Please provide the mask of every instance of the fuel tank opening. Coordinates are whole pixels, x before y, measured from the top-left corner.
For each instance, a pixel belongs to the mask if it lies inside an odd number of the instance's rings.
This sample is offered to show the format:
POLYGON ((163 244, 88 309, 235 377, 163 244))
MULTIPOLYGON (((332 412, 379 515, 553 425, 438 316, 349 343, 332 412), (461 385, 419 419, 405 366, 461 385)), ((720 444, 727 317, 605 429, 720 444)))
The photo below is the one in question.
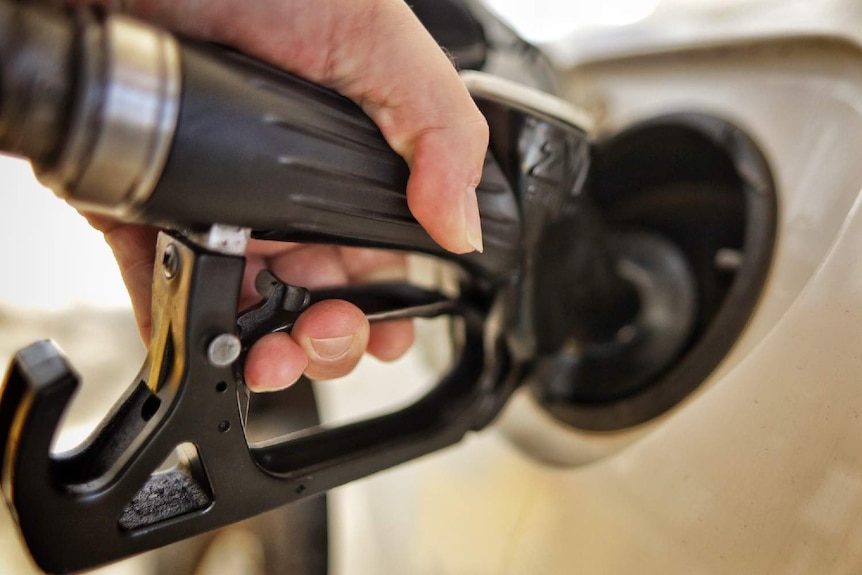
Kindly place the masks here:
POLYGON ((641 122, 595 145, 593 161, 586 192, 604 218, 611 240, 620 254, 621 265, 640 266, 657 281, 633 282, 640 292, 643 307, 660 321, 645 329, 648 351, 622 348, 560 353, 540 367, 530 385, 534 397, 555 419, 579 429, 599 431, 619 430, 642 424, 671 409, 701 385, 732 348, 755 309, 768 272, 776 234, 777 196, 768 165, 751 139, 742 131, 725 120, 701 114, 675 114, 641 122), (617 354, 600 362, 603 353, 617 354))

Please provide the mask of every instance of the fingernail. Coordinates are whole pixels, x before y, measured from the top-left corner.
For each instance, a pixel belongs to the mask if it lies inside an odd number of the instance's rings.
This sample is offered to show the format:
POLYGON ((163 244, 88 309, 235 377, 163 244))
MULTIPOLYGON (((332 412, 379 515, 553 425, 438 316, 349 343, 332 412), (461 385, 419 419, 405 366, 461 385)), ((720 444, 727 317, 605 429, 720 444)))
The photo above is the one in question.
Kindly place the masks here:
POLYGON ((471 185, 467 188, 464 200, 464 214, 466 233, 466 239, 469 245, 479 252, 483 252, 483 243, 480 216, 476 191, 476 187, 471 185))
POLYGON ((355 336, 349 335, 334 338, 310 339, 311 346, 315 353, 320 359, 327 360, 335 360, 339 359, 348 353, 355 336))

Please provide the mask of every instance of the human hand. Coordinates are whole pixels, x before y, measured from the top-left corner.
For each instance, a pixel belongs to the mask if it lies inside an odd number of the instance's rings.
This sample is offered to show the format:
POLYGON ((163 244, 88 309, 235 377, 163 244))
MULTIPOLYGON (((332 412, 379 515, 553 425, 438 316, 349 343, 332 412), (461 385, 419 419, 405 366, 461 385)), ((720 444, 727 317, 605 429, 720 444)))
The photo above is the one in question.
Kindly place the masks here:
MULTIPOLYGON (((191 0, 126 0, 108 4, 190 36, 226 44, 310 80, 335 89, 356 102, 376 122, 390 146, 404 158, 412 170, 407 189, 408 204, 414 216, 441 246, 458 254, 482 248, 476 191, 487 146, 487 126, 448 59, 402 0, 214 0, 203 6, 191 0)), ((347 302, 329 301, 314 305, 301 315, 290 334, 278 333, 265 336, 250 349, 245 368, 246 381, 253 390, 279 389, 295 381, 303 371, 313 378, 333 378, 348 373, 366 350, 383 359, 396 359, 412 343, 412 327, 406 321, 370 326, 361 311, 347 302)), ((320 246, 272 245, 253 241, 249 248, 242 297, 246 304, 254 297, 253 280, 258 270, 268 266, 285 281, 311 287, 361 280, 378 268, 403 265, 398 255, 320 246)), ((90 222, 103 232, 118 261, 145 341, 149 338, 151 282, 156 230, 91 216, 90 222)))

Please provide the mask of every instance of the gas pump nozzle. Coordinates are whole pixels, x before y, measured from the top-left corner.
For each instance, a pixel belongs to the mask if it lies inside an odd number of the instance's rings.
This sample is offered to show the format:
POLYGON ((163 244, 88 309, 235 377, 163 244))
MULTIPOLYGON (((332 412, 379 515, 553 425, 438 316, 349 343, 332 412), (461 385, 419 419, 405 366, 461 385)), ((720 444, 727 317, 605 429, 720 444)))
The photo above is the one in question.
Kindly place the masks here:
POLYGON ((29 158, 39 178, 75 207, 170 229, 160 234, 153 283, 153 336, 147 359, 134 383, 93 435, 71 454, 51 454, 50 448, 59 420, 78 384, 74 369, 52 344, 41 341, 19 352, 8 371, 0 399, 0 438, 4 493, 34 558, 47 571, 68 573, 157 547, 295 501, 458 442, 466 432, 487 426, 519 385, 557 353, 571 354, 572 343, 613 341, 621 327, 636 325, 642 301, 637 286, 619 274, 616 254, 604 245, 602 225, 583 194, 589 163, 588 118, 557 98, 479 73, 463 76, 491 128, 491 141, 478 193, 486 253, 455 256, 439 248, 412 217, 406 204, 407 167, 360 108, 336 93, 222 47, 190 41, 125 16, 78 9, 65 11, 6 0, 0 2, 0 151, 29 158), (374 319, 452 316, 458 332, 455 364, 426 396, 401 411, 340 427, 260 444, 249 444, 244 436, 246 389, 242 376, 244 353, 263 334, 288 328, 305 307, 326 297, 351 300, 374 319), (236 316, 247 238, 323 242, 431 253, 460 267, 460 292, 455 296, 404 284, 375 285, 311 292, 264 275, 258 283, 264 303, 236 316), (156 471, 176 445, 191 443, 195 452, 174 470, 156 471))

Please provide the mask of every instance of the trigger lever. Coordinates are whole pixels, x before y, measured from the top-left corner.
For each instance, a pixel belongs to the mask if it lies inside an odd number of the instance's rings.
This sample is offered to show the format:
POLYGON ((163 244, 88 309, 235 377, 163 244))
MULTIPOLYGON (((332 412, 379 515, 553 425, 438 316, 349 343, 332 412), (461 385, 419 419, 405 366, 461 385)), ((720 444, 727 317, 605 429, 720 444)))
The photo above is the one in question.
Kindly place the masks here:
POLYGON ((237 320, 240 338, 244 350, 268 333, 290 330, 300 314, 311 305, 324 300, 337 299, 349 302, 361 309, 370 322, 417 318, 429 319, 446 315, 459 315, 465 313, 465 304, 461 300, 450 298, 437 291, 425 289, 406 282, 393 282, 342 286, 312 291, 285 283, 268 270, 262 270, 256 278, 255 288, 265 298, 260 304, 242 313, 237 320))
POLYGON ((269 270, 263 270, 256 275, 255 288, 264 299, 261 303, 241 314, 237 320, 240 340, 244 349, 268 333, 290 329, 298 316, 303 311, 311 304, 311 294, 308 289, 284 283, 269 270))

